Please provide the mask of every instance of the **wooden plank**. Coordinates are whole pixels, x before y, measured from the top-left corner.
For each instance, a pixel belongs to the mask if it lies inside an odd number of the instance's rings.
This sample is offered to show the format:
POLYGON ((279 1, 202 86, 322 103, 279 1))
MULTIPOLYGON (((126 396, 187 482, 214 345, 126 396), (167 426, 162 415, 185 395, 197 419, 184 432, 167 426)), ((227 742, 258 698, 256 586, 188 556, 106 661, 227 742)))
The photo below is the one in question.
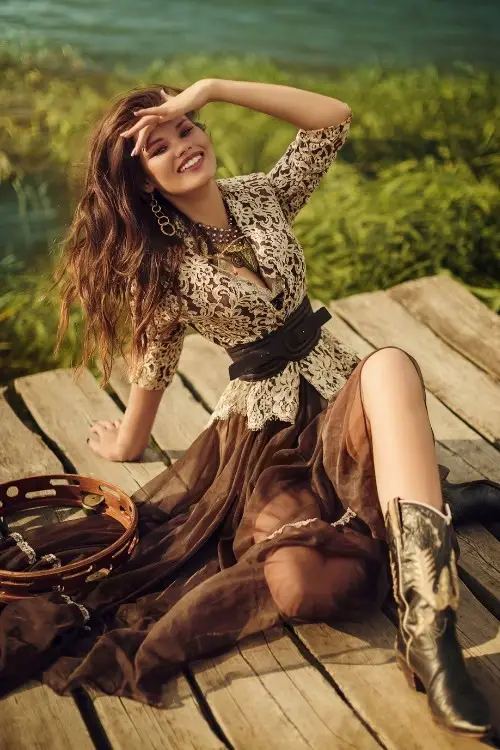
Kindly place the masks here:
MULTIPOLYGON (((500 453, 496 449, 436 398, 430 391, 426 390, 427 405, 433 430, 437 441, 461 458, 483 476, 500 483, 500 453)), ((326 323, 326 328, 335 336, 356 351, 359 357, 364 357, 376 348, 351 328, 335 311, 331 304, 329 308, 333 318, 326 323)), ((313 309, 317 309, 322 304, 314 300, 313 309)), ((459 479, 451 481, 466 481, 459 479)))
POLYGON ((489 531, 479 524, 474 524, 456 531, 459 542, 460 550, 458 565, 460 576, 477 598, 494 616, 500 620, 500 543, 489 531))
POLYGON ((405 282, 387 290, 388 295, 405 307, 412 316, 426 325, 448 344, 472 362, 480 367, 496 379, 500 379, 500 317, 481 302, 461 283, 445 275, 438 275, 405 282))
POLYGON ((71 370, 55 370, 24 377, 15 380, 15 388, 25 402, 43 432, 61 448, 80 474, 95 477, 100 477, 118 486, 130 495, 165 468, 159 456, 148 448, 141 461, 126 463, 112 462, 95 454, 86 443, 91 425, 98 420, 114 420, 122 417, 122 412, 105 391, 100 389, 96 380, 89 371, 85 371, 81 379, 75 382, 71 370))
POLYGON ((335 750, 355 748, 374 750, 380 746, 352 710, 315 667, 309 664, 288 636, 275 629, 246 639, 228 654, 190 664, 207 700, 231 744, 239 750, 252 750, 261 746, 278 750, 311 750, 335 750))
MULTIPOLYGON (((77 473, 104 478, 131 494, 151 478, 167 467, 150 448, 145 452, 142 462, 116 463, 102 458, 88 448, 85 441, 91 424, 100 419, 113 420, 122 417, 122 412, 107 393, 100 389, 94 377, 88 371, 80 381, 74 382, 71 370, 58 370, 25 377, 15 381, 15 386, 44 432, 51 438, 71 461, 77 473)), ((201 721, 195 699, 184 677, 173 677, 170 686, 173 695, 186 695, 183 710, 170 719, 163 715, 164 710, 131 702, 127 704, 119 699, 105 696, 96 700, 95 707, 105 731, 115 738, 112 746, 118 750, 131 747, 132 738, 140 737, 144 728, 156 725, 156 735, 160 736, 159 744, 150 746, 181 748, 179 737, 190 737, 200 741, 199 747, 220 747, 213 744, 212 731, 207 723, 201 721), (121 723, 129 728, 134 724, 137 732, 123 732, 121 723)))
POLYGON ((452 410, 489 440, 500 440, 500 384, 448 346, 423 324, 413 318, 403 307, 384 292, 373 292, 354 296, 332 303, 333 309, 372 344, 377 348, 393 345, 403 348, 416 358, 422 370, 427 388, 452 410))
MULTIPOLYGON (((156 442, 172 463, 180 458, 198 435, 204 430, 209 418, 209 412, 194 397, 184 384, 179 376, 175 375, 173 381, 165 391, 159 406, 157 416, 155 420, 153 436, 156 442)), ((113 367, 110 384, 124 405, 128 403, 130 387, 126 373, 124 360, 119 359, 113 367)))
POLYGON ((478 600, 461 580, 460 587, 460 602, 457 614, 457 633, 466 658, 466 662, 472 677, 487 699, 492 713, 492 718, 496 731, 500 732, 500 630, 498 621, 478 600))
POLYGON ((229 382, 228 367, 232 360, 223 348, 205 339, 199 334, 194 334, 186 337, 179 363, 178 371, 191 383, 196 383, 196 391, 212 412, 222 392, 229 382))
POLYGON ((0 483, 10 481, 14 478, 50 473, 61 473, 63 469, 62 465, 52 451, 50 451, 40 436, 35 434, 24 425, 11 408, 5 398, 5 389, 0 389, 0 421, 2 428, 0 446, 0 483))
MULTIPOLYGON (((338 685, 343 694, 356 711, 374 730, 384 746, 391 750, 426 750, 430 747, 450 750, 454 748, 478 748, 483 746, 479 740, 456 736, 442 730, 434 724, 427 703, 426 696, 409 688, 395 661, 394 652, 395 627, 382 613, 376 612, 362 622, 347 622, 334 625, 320 624, 307 624, 294 627, 298 636, 309 650, 322 664, 338 685)), ((484 694, 490 706, 495 727, 500 727, 500 671, 498 661, 500 638, 496 621, 466 590, 461 583, 462 599, 458 613, 459 637, 471 674, 484 694)))
MULTIPOLYGON (((448 449, 448 461, 452 460, 450 453, 455 454, 479 474, 469 478, 485 477, 500 482, 500 452, 472 429, 436 398, 430 391, 426 389, 426 399, 430 419, 436 440, 441 445, 448 449)), ((330 307, 331 319, 324 325, 333 335, 347 344, 361 357, 366 356, 376 348, 355 331, 330 307)), ((317 301, 313 301, 313 309, 317 309, 322 304, 317 301)), ((453 481, 466 481, 466 477, 450 480, 453 481)))
MULTIPOLYGON (((62 465, 55 455, 47 447, 41 438, 26 427, 11 408, 5 398, 5 389, 0 389, 0 423, 2 427, 2 438, 0 442, 0 483, 23 477, 49 473, 61 473, 63 469, 62 465)), ((59 521, 58 514, 53 508, 38 508, 17 513, 10 522, 9 526, 22 532, 22 529, 33 529, 46 523, 59 521)))
POLYGON ((166 688, 169 705, 168 709, 159 709, 133 700, 100 694, 92 689, 89 693, 94 702, 94 706, 105 729, 112 748, 127 750, 224 750, 225 744, 218 739, 201 713, 188 682, 182 674, 168 681, 166 688))
POLYGON ((24 748, 31 750, 35 748, 42 750, 94 750, 95 746, 88 732, 81 715, 72 697, 59 696, 46 686, 34 681, 30 682, 0 701, 0 750, 17 750, 24 748))
MULTIPOLYGON (((4 697, 0 702, 0 750, 13 750, 17 748, 48 748, 56 750, 66 750, 72 748, 91 750, 94 746, 78 708, 73 698, 69 696, 60 696, 37 681, 31 680, 28 684, 4 697)), ((6 482, 25 476, 48 473, 60 473, 62 469, 61 463, 39 437, 32 432, 21 422, 0 392, 0 422, 2 426, 2 439, 0 443, 0 482, 6 482)), ((9 524, 11 528, 33 528, 44 523, 57 522, 59 516, 50 509, 38 509, 17 514, 17 520, 9 524)))

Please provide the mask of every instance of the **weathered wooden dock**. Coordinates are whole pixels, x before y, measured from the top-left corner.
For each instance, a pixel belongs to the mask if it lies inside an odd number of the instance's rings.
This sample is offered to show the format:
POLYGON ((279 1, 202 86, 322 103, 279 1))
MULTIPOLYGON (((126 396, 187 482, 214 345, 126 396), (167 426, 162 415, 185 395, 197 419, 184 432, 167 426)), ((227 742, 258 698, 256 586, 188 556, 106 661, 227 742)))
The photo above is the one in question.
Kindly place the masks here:
MULTIPOLYGON (((34 681, 0 701, 0 749, 9 750, 23 748, 51 750, 106 748, 133 750, 214 750, 225 747, 293 750, 346 748, 406 750, 458 750, 483 746, 478 740, 456 737, 437 728, 430 718, 425 695, 411 692, 396 665, 393 652, 395 625, 382 611, 362 623, 310 624, 274 630, 251 637, 223 655, 193 663, 170 682, 171 708, 162 710, 92 692, 79 691, 73 697, 61 697, 34 681)), ((449 467, 451 482, 487 477, 500 483, 500 319, 455 281, 440 276, 402 284, 387 291, 357 295, 331 303, 332 319, 326 327, 361 354, 392 343, 409 351, 420 362, 428 391, 428 407, 436 439, 438 460, 449 467)), ((119 419, 130 391, 120 363, 114 370, 110 392, 102 391, 89 371, 75 383, 69 370, 50 371, 18 379, 0 395, 0 478, 2 482, 24 475, 66 471, 105 478, 130 494, 177 459, 202 430, 228 379, 226 353, 194 333, 187 336, 177 375, 162 400, 153 433, 154 443, 140 462, 114 464, 95 455, 85 444, 91 424, 99 419, 119 419)), ((500 524, 487 528, 477 525, 459 530, 461 602, 458 615, 459 635, 471 673, 489 700, 497 732, 500 728, 500 524)), ((18 525, 61 520, 53 513, 25 513, 18 525)))

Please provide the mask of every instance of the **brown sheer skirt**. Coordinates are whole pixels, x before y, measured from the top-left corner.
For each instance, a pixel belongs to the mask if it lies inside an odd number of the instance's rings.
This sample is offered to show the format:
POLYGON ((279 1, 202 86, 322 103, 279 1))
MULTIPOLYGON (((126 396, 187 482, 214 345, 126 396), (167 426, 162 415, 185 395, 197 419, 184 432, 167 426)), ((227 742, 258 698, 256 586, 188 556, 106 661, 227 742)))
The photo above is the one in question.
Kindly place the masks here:
MULTIPOLYGON (((81 609, 55 593, 4 605, 0 615, 0 691, 4 692, 36 675, 60 694, 78 686, 92 685, 109 694, 124 696, 157 706, 167 706, 165 683, 183 663, 229 646, 245 636, 288 619, 303 621, 365 618, 371 609, 379 607, 389 590, 390 577, 384 523, 377 496, 370 437, 361 397, 360 374, 367 357, 360 361, 337 396, 328 402, 301 377, 299 413, 294 424, 271 420, 262 431, 249 431, 244 416, 236 415, 205 428, 182 457, 134 495, 140 518, 140 542, 128 564, 95 586, 80 602, 92 615, 86 626, 81 609)), ((92 516, 24 534, 39 556, 52 551, 67 563, 110 543, 121 531, 111 519, 92 516)), ((4 542, 0 544, 0 568, 27 570, 26 556, 13 544, 4 542)))

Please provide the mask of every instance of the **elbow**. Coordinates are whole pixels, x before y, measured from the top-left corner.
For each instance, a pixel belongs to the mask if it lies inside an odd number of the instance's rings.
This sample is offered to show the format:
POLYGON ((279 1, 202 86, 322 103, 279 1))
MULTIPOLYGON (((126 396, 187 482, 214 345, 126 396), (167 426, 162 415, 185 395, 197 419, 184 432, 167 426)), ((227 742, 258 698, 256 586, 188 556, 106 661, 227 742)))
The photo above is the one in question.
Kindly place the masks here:
POLYGON ((344 122, 352 117, 352 111, 349 105, 345 103, 343 103, 343 107, 341 113, 341 118, 338 124, 340 124, 344 122))

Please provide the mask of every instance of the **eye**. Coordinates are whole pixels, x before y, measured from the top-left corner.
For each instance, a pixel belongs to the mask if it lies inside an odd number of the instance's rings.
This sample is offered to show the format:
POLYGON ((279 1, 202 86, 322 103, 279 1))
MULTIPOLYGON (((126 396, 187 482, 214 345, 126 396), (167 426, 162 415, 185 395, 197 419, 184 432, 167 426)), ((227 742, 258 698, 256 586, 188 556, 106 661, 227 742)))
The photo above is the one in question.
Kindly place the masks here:
MULTIPOLYGON (((184 138, 186 134, 188 134, 193 130, 193 126, 192 126, 183 130, 181 134, 184 138)), ((159 154, 162 150, 166 148, 166 146, 161 146, 154 152, 152 156, 155 156, 159 154)))

